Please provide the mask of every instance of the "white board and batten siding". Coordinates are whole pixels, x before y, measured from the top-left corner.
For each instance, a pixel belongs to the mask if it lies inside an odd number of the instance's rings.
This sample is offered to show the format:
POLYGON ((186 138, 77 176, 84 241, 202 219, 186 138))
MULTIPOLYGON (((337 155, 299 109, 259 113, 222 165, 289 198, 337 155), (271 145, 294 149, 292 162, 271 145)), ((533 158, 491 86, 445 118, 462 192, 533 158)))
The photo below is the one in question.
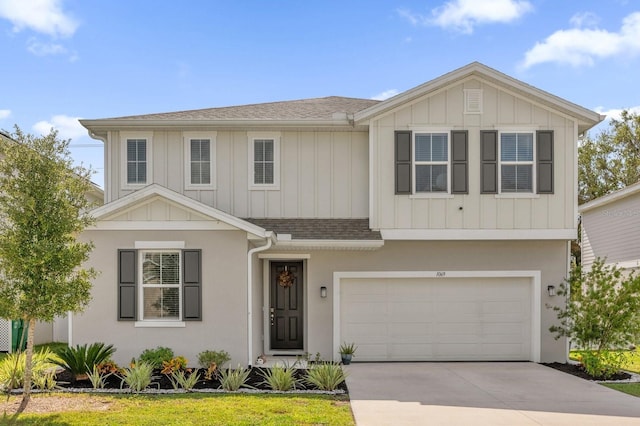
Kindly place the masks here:
POLYGON ((334 274, 334 286, 336 297, 334 301, 334 349, 336 353, 341 342, 354 342, 358 347, 356 361, 540 361, 540 273, 536 271, 488 271, 390 272, 338 272, 334 274))
POLYGON ((428 94, 408 104, 404 104, 371 120, 370 127, 372 146, 372 178, 371 213, 372 227, 379 229, 488 229, 492 230, 559 229, 576 229, 577 206, 574 195, 576 175, 575 164, 577 133, 577 124, 574 119, 556 112, 547 106, 534 103, 523 96, 478 78, 471 78, 448 87, 428 94), (396 195, 394 189, 394 132, 398 130, 435 131, 468 130, 468 165, 469 193, 445 196, 415 195, 396 195), (480 134, 481 130, 534 132, 538 130, 552 130, 554 134, 554 194, 480 194, 480 134), (482 114, 469 114, 464 112, 464 93, 465 89, 481 89, 483 102, 482 114))
MULTIPOLYGON (((291 217, 308 218, 362 218, 368 216, 368 151, 368 133, 361 131, 287 131, 277 132, 280 137, 280 185, 277 189, 256 189, 249 186, 248 135, 247 131, 216 131, 215 164, 216 189, 185 189, 185 166, 184 131, 157 130, 152 132, 152 142, 151 183, 156 183, 208 205, 238 217, 273 218, 291 217)), ((106 178, 107 200, 112 201, 133 192, 123 184, 121 132, 113 131, 109 133, 109 146, 107 150, 107 160, 110 170, 106 178)), ((252 135, 261 133, 252 129, 252 135)), ((270 131, 264 134, 274 134, 270 131)))

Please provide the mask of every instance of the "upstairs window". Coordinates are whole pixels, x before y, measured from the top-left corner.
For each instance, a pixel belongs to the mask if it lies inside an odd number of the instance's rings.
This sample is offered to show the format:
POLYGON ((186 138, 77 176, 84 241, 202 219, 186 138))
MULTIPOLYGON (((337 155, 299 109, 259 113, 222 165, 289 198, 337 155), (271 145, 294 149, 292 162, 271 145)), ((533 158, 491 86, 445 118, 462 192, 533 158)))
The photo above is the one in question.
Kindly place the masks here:
POLYGON ((501 193, 533 193, 534 140, 533 133, 500 133, 500 157, 501 193))
POLYGON ((415 146, 414 151, 415 181, 415 193, 435 193, 437 192, 448 193, 448 176, 449 160, 448 137, 448 133, 416 133, 414 142, 415 146))
POLYGON ((216 132, 202 133, 185 132, 185 157, 186 161, 185 174, 185 187, 188 189, 215 189, 215 162, 216 132))
POLYGON ((274 184, 274 141, 271 139, 254 139, 254 184, 260 185, 261 184, 274 184))
POLYGON ((152 156, 151 152, 152 132, 121 132, 121 157, 122 161, 121 172, 121 186, 126 189, 136 189, 150 183, 152 172, 151 160, 152 156))
POLYGON ((138 184, 146 184, 147 178, 147 143, 146 139, 127 139, 126 144, 127 166, 127 184, 137 185, 138 184))
POLYGON ((279 145, 280 139, 279 133, 270 133, 250 132, 249 137, 249 179, 250 189, 279 189, 280 157, 279 145))

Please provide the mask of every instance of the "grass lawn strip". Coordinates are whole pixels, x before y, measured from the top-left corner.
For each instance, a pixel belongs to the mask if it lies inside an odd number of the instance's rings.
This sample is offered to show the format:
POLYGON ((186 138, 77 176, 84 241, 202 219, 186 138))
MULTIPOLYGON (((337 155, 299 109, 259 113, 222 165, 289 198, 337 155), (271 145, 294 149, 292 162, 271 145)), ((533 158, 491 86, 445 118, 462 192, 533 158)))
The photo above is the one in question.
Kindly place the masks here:
MULTIPOLYGON (((158 419, 162 419, 163 426, 168 425, 303 425, 329 424, 334 425, 355 425, 347 398, 321 395, 306 395, 302 396, 284 395, 206 395, 202 394, 114 396, 108 395, 69 395, 51 394, 34 396, 28 410, 38 410, 37 406, 48 406, 50 411, 55 409, 50 398, 62 399, 59 410, 42 413, 29 412, 20 416, 17 425, 61 424, 78 425, 116 425, 129 424, 158 426, 158 419), (65 399, 80 401, 71 406, 65 399)), ((11 397, 11 404, 20 397, 11 397)), ((3 419, 4 409, 0 417, 0 424, 3 419)))
POLYGON ((627 383, 623 384, 603 383, 602 385, 618 391, 623 392, 640 398, 640 383, 627 383))

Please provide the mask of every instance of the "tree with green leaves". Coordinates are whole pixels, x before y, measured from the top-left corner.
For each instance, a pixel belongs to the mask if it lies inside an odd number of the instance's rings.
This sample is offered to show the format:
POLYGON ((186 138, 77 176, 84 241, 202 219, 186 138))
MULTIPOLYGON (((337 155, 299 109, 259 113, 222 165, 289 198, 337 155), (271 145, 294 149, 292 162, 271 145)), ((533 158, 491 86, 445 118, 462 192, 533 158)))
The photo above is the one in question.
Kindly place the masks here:
POLYGON ((624 361, 625 352, 619 350, 637 342, 640 337, 640 277, 631 272, 627 273, 614 266, 606 266, 603 260, 597 258, 588 271, 583 271, 579 265, 572 268, 569 278, 561 285, 558 294, 567 297, 566 306, 547 306, 557 313, 559 324, 553 326, 548 329, 558 337, 566 336, 580 351, 581 361, 586 371, 594 377, 607 377, 617 372, 624 361))
POLYGON ((23 398, 17 414, 25 410, 30 398, 31 378, 34 332, 37 320, 50 322, 57 316, 65 315, 68 311, 80 312, 90 299, 91 280, 96 276, 95 270, 82 267, 93 247, 92 243, 78 240, 78 236, 93 220, 89 213, 92 206, 87 196, 91 188, 91 171, 81 167, 73 166, 68 147, 70 141, 58 139, 57 131, 52 130, 47 136, 37 137, 24 133, 16 126, 12 139, 0 139, 0 317, 8 319, 23 319, 28 325, 28 330, 23 398))
POLYGON ((578 153, 579 181, 579 205, 640 181, 640 115, 626 110, 622 112, 620 120, 612 119, 608 130, 602 132, 594 139, 588 136, 581 140, 578 153))

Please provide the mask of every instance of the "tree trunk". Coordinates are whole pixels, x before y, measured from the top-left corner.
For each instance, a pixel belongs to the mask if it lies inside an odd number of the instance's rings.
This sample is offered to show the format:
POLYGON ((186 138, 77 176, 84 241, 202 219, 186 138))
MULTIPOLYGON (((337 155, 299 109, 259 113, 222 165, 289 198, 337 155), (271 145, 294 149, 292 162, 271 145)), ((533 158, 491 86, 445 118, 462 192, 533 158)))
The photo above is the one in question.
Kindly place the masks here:
POLYGON ((25 368, 24 377, 23 396, 20 405, 16 411, 16 415, 21 414, 26 408, 30 400, 32 376, 34 337, 34 333, 36 321, 33 317, 28 320, 28 333, 26 353, 25 368))

